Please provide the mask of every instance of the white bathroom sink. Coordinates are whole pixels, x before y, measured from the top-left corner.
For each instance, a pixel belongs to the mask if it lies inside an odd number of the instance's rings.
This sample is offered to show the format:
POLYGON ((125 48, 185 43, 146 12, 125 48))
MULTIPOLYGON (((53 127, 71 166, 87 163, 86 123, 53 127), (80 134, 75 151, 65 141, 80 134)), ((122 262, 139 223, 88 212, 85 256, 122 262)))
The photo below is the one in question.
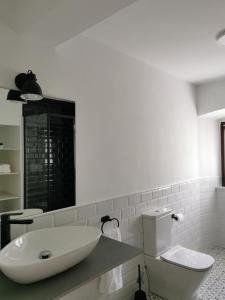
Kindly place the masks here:
POLYGON ((101 232, 98 228, 85 226, 64 226, 62 227, 48 228, 29 232, 15 239, 0 251, 0 269, 9 278, 19 283, 32 283, 57 274, 77 264, 90 254, 97 244, 101 235, 101 232))

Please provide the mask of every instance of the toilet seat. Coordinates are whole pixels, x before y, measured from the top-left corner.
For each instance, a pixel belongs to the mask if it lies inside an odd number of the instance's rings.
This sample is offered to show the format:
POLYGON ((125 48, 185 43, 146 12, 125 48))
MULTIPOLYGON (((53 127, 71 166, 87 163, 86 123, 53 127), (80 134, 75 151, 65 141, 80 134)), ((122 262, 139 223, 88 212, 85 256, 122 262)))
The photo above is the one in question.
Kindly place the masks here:
POLYGON ((214 263, 214 259, 209 255, 183 247, 179 245, 177 245, 161 255, 160 258, 165 261, 169 263, 177 265, 182 267, 185 268, 197 271, 204 271, 210 268, 213 264, 214 263))

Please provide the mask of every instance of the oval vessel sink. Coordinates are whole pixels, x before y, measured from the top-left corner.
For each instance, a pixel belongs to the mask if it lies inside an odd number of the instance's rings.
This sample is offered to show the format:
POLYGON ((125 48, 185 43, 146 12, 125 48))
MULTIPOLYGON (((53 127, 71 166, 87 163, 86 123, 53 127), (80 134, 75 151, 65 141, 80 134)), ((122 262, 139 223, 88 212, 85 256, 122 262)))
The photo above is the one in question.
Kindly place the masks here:
POLYGON ((90 254, 97 244, 101 235, 101 232, 98 228, 85 226, 64 226, 62 227, 48 228, 29 232, 15 239, 0 251, 0 267, 2 272, 11 279, 19 283, 30 283, 38 281, 57 274, 77 264, 90 254))

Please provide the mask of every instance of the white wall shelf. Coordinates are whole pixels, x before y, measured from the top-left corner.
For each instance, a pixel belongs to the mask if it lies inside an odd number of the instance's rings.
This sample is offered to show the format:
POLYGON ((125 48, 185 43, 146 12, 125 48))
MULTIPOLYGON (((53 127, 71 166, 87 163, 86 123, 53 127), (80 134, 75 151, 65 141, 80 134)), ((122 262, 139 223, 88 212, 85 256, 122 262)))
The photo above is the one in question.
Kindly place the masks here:
POLYGON ((0 171, 0 176, 11 175, 21 175, 19 174, 21 173, 17 172, 3 173, 4 172, 1 173, 0 171))
POLYGON ((18 199, 21 197, 19 196, 13 195, 8 193, 2 192, 0 192, 0 201, 4 201, 9 200, 18 199))
POLYGON ((0 151, 20 151, 20 149, 16 148, 0 148, 0 151))
POLYGON ((21 150, 20 152, 21 144, 21 138, 20 140, 21 132, 21 127, 16 125, 6 125, 0 124, 0 143, 3 143, 4 147, 0 149, 0 164, 7 164, 10 166, 11 172, 3 173, 5 172, 0 172, 0 213, 3 213, 7 211, 21 209, 21 193, 22 189, 21 172, 21 150))

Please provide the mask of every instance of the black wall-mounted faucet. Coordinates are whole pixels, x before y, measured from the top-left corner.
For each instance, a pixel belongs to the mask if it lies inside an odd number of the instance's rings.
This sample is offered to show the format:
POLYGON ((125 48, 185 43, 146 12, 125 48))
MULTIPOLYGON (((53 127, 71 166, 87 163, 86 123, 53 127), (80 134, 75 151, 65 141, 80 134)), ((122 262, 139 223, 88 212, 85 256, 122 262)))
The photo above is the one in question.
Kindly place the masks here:
POLYGON ((13 224, 32 224, 34 220, 30 219, 10 219, 10 216, 15 216, 24 214, 22 213, 6 213, 1 215, 1 249, 7 245, 11 240, 10 225, 13 224))

